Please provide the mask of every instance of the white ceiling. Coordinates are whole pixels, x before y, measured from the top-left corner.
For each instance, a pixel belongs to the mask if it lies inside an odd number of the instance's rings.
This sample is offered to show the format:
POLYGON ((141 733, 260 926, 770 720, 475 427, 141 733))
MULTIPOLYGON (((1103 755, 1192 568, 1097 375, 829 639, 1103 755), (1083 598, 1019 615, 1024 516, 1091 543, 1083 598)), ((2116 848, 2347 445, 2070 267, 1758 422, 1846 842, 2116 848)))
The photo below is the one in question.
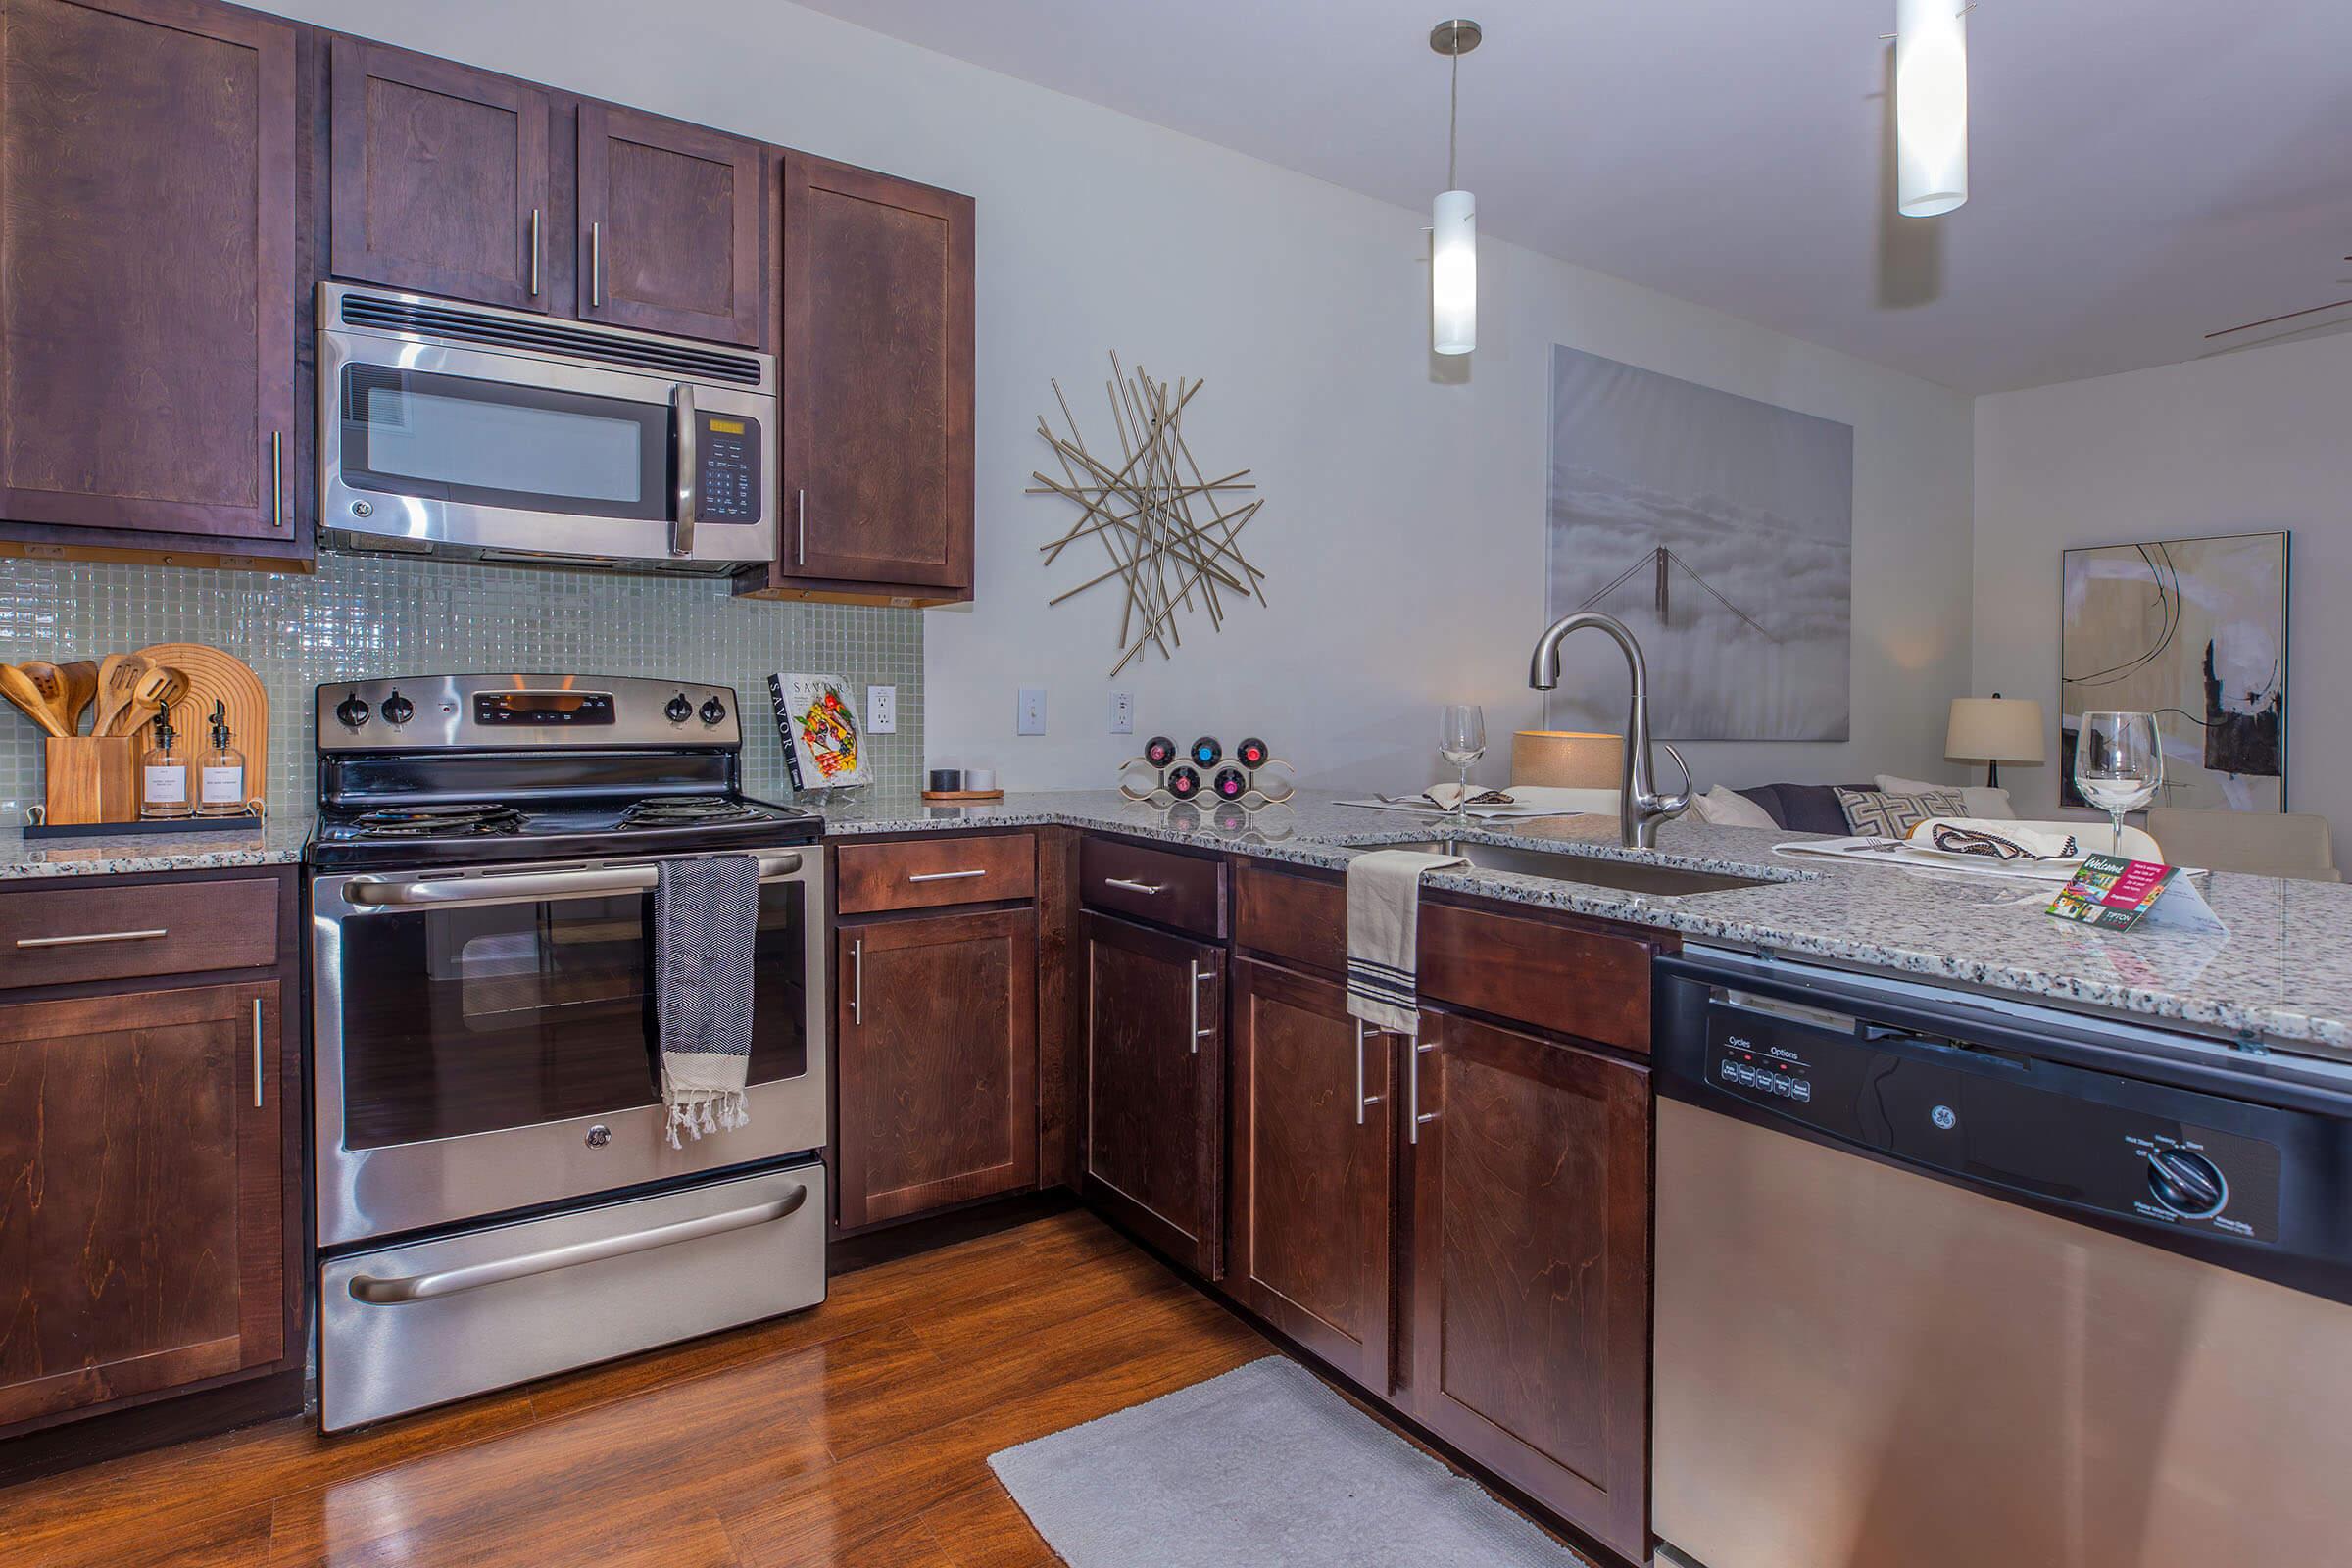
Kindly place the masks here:
MULTIPOLYGON (((2204 333, 2352 295, 2352 9, 2338 0, 1990 0, 1971 16, 1972 197, 1942 220, 1892 217, 1885 90, 1894 0, 1459 0, 1486 28, 1485 46, 1462 62, 1461 182, 1478 193, 1480 230, 1972 393, 2168 364, 2287 332, 2352 327, 2352 309, 2207 343, 2204 333)), ((808 0, 816 9, 926 47, 1123 111, 1371 195, 1419 208, 1445 180, 1446 64, 1425 42, 1442 0, 808 0)))

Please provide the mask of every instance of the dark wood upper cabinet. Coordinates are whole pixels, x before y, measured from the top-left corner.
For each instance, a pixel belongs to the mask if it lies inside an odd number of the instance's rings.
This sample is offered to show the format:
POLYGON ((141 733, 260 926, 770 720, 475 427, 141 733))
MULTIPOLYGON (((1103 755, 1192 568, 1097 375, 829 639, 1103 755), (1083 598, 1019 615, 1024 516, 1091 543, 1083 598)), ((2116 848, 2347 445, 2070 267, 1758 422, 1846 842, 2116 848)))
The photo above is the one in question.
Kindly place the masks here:
POLYGON ((1224 1108, 1223 954, 1220 949, 1098 914, 1084 914, 1085 1124, 1082 1133, 1084 1193, 1176 1261, 1212 1281, 1220 1274, 1224 1108))
POLYGON ((1423 1013, 1417 1085, 1406 1084, 1406 1108, 1426 1115, 1405 1152, 1410 1226, 1404 1286, 1404 1408, 1431 1430, 1629 1558, 1643 1560, 1646 1550, 1647 1387, 1651 1106, 1645 1070, 1454 1014, 1423 1013))
POLYGON ((1395 1052, 1410 1044, 1363 1027, 1347 1010, 1345 990, 1337 984, 1245 960, 1234 964, 1231 1146, 1234 1189, 1227 1289, 1250 1308, 1366 1389, 1383 1394, 1390 1388, 1392 1215, 1396 1113, 1391 1086, 1395 1052))
POLYGON ((285 1080, 280 1063, 280 985, 274 981, 0 1005, 0 1428, 275 1362, 285 1349, 286 1298, 282 1155, 285 1080))
POLYGON ((780 349, 784 424, 780 579, 906 585, 917 601, 967 597, 973 577, 974 203, 967 197, 792 152, 782 159, 782 338, 780 349))
POLYGON ((578 108, 577 181, 577 311, 582 318, 647 330, 757 346, 763 336, 767 149, 759 143, 621 107, 584 100, 578 108))
POLYGON ((516 309, 549 308, 547 245, 570 242, 551 204, 549 164, 550 99, 543 90, 516 79, 348 37, 334 38, 331 57, 331 267, 337 276, 516 309))
POLYGON ((0 522, 44 526, 28 537, 55 541, 97 529, 115 536, 94 542, 138 546, 146 534, 205 552, 233 541, 295 541, 296 30, 291 24, 201 0, 6 0, 0 7, 0 522))
POLYGON ((1036 915, 1024 908, 846 924, 837 931, 838 1110, 835 1149, 839 1224, 846 1230, 1033 1186, 1037 1178, 1036 915))

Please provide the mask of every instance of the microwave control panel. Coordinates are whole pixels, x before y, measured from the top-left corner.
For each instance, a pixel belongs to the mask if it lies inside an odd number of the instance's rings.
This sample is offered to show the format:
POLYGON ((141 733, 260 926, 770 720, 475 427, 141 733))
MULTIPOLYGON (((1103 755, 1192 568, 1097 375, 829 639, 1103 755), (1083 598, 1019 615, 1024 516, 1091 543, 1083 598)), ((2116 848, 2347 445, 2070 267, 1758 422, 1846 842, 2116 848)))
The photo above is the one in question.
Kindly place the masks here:
POLYGON ((696 479, 700 520, 715 522, 757 522, 760 514, 760 430, 758 421, 747 416, 705 413, 698 415, 696 479))

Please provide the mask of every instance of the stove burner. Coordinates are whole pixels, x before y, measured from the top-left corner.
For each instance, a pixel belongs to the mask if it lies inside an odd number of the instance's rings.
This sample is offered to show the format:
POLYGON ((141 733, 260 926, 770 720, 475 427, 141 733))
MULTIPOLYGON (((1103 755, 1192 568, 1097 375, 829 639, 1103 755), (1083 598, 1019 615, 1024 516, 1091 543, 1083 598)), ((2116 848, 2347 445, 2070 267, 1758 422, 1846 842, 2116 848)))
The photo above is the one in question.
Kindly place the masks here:
POLYGON ((525 820, 521 812, 511 807, 493 804, 455 803, 379 808, 366 811, 351 819, 351 826, 359 837, 373 839, 496 835, 515 832, 525 820))
POLYGON ((761 814, 742 801, 723 796, 689 796, 646 799, 633 803, 622 813, 618 824, 623 827, 648 827, 731 822, 757 819, 761 814))

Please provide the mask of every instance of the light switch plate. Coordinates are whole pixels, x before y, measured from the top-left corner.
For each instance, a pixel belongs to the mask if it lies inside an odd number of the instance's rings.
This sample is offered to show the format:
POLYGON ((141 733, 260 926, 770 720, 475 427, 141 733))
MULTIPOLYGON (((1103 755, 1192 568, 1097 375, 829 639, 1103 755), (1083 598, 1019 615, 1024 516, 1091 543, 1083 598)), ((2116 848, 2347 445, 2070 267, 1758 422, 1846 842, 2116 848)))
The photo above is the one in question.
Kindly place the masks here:
POLYGON ((1017 733, 1021 735, 1043 735, 1047 733, 1046 710, 1047 692, 1045 688, 1018 688, 1017 733))
POLYGON ((1116 735, 1125 735, 1134 733, 1134 719, 1135 700, 1133 692, 1115 691, 1110 694, 1109 718, 1109 733, 1116 735))
POLYGON ((891 734, 896 732, 896 687, 892 685, 869 685, 866 690, 867 722, 866 729, 869 734, 891 734))

